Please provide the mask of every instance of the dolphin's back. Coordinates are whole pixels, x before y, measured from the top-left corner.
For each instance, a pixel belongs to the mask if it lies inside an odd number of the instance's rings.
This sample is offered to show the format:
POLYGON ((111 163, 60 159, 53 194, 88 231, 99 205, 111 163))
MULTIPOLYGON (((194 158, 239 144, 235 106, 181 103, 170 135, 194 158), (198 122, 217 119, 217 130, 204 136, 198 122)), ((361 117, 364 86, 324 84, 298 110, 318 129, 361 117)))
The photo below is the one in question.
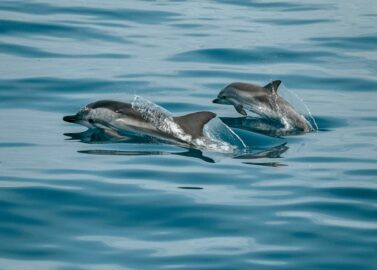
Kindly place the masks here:
POLYGON ((236 82, 229 84, 226 88, 232 87, 230 88, 237 89, 238 91, 247 92, 263 92, 266 90, 262 87, 257 85, 245 83, 239 82, 236 82))
POLYGON ((260 92, 265 93, 276 94, 276 93, 281 82, 280 80, 275 80, 264 86, 263 87, 261 86, 256 85, 247 83, 237 82, 232 83, 226 87, 226 88, 230 87, 242 92, 248 92, 255 93, 260 92))
POLYGON ((203 111, 205 112, 197 112, 178 117, 174 117, 174 121, 182 128, 184 132, 192 136, 193 139, 199 138, 199 137, 203 136, 203 128, 205 124, 215 117, 216 117, 216 113, 209 112, 203 111))
POLYGON ((127 113, 132 109, 132 105, 130 103, 126 103, 117 101, 107 100, 101 100, 89 104, 87 107, 92 109, 105 108, 106 108, 115 112, 120 113, 127 113))
POLYGON ((143 122, 145 121, 140 113, 132 108, 132 104, 128 103, 110 100, 100 100, 87 105, 87 107, 94 109, 104 108, 128 117, 131 117, 139 121, 143 122))

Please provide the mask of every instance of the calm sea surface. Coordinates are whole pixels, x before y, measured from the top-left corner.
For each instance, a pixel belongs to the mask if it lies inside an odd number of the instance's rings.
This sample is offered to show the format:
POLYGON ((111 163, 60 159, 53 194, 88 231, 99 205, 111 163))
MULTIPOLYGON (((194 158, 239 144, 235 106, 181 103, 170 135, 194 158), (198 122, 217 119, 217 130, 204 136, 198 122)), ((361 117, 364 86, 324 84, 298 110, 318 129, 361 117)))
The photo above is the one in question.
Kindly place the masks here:
POLYGON ((306 1, 234 1, 222 0, 200 1, 1 1, 0 6, 0 270, 51 269, 67 270, 72 269, 306 269, 377 269, 377 2, 373 0, 351 1, 332 0, 306 1), (202 110, 212 111, 223 117, 240 117, 232 107, 210 103, 221 89, 230 82, 241 81, 263 84, 276 79, 282 79, 281 93, 293 93, 303 99, 316 120, 320 131, 302 136, 270 138, 255 134, 252 148, 262 151, 249 160, 219 155, 209 158, 173 145, 136 143, 111 143, 94 134, 80 134, 85 128, 62 122, 63 115, 75 113, 81 106, 100 99, 131 100, 136 93, 179 115, 202 110), (270 152, 270 148, 286 142, 282 149, 270 152))

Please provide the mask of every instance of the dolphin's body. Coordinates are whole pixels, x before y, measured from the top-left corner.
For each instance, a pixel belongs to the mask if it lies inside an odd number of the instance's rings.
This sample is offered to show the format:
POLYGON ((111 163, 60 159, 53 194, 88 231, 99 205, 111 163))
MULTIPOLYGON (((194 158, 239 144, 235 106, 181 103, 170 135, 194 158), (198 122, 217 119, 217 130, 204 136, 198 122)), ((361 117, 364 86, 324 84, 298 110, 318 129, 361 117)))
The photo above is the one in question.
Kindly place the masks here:
POLYGON ((246 110, 250 111, 270 120, 278 121, 284 125, 288 129, 294 129, 301 132, 308 132, 313 131, 313 129, 309 122, 292 107, 288 102, 278 95, 277 90, 281 82, 280 80, 276 80, 263 87, 261 86, 245 83, 236 82, 230 84, 220 91, 217 98, 213 100, 213 103, 233 105, 240 114, 247 116, 246 110))
POLYGON ((67 122, 80 124, 89 128, 100 128, 109 131, 115 135, 120 131, 124 131, 152 136, 161 139, 177 141, 181 143, 188 144, 193 140, 197 139, 203 136, 203 128, 206 123, 216 116, 216 114, 211 112, 198 112, 172 118, 175 130, 161 128, 145 117, 137 110, 132 107, 132 104, 108 100, 101 100, 96 102, 89 104, 81 109, 77 114, 73 115, 64 116, 63 120, 67 122), (182 133, 186 137, 178 136, 182 133))

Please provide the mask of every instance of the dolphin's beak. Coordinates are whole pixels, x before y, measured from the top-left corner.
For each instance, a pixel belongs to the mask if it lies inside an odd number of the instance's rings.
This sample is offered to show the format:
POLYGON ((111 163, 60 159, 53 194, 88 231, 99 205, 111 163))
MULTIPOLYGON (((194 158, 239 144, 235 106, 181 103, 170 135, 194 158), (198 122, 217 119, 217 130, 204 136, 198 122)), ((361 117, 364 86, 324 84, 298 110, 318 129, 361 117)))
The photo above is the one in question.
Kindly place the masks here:
POLYGON ((225 98, 217 98, 212 101, 212 102, 217 104, 230 105, 232 104, 225 98))
POLYGON ((221 104, 221 100, 218 98, 217 98, 213 100, 212 103, 219 104, 221 104))
POLYGON ((70 123, 74 123, 79 120, 78 117, 77 113, 76 115, 68 115, 63 117, 63 120, 70 123))

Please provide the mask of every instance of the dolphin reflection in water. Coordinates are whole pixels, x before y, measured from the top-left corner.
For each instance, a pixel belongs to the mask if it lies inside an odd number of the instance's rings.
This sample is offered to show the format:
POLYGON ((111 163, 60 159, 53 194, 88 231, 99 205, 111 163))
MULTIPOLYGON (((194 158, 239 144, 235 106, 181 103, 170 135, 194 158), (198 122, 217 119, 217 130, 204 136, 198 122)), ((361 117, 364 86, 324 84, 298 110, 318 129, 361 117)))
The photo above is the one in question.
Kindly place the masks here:
MULTIPOLYGON (((163 142, 173 143, 179 146, 187 149, 187 151, 179 152, 147 151, 132 151, 92 150, 78 151, 87 154, 110 155, 173 155, 188 156, 202 159, 207 162, 214 162, 214 159, 203 155, 203 150, 213 150, 218 147, 220 152, 227 152, 232 146, 225 142, 209 138, 205 128, 208 122, 215 118, 216 114, 209 112, 198 112, 176 117, 168 115, 161 107, 156 110, 148 102, 146 107, 140 106, 140 103, 125 103, 116 101, 102 100, 87 105, 74 115, 68 115, 63 118, 64 121, 83 125, 89 128, 87 131, 79 133, 70 133, 64 134, 74 139, 87 143, 95 144, 112 142, 154 144, 163 142)), ((233 157, 244 159, 251 159, 267 157, 279 157, 281 153, 285 152, 288 148, 281 140, 279 143, 262 150, 252 150, 234 153, 233 157)), ((270 166, 277 166, 274 162, 270 166)), ((235 137, 239 137, 233 133, 235 137)))
MULTIPOLYGON (((102 129, 89 129, 85 131, 77 133, 66 133, 63 135, 70 137, 69 140, 77 140, 89 144, 101 144, 116 143, 153 145, 163 143, 164 141, 148 136, 127 135, 119 136, 115 136, 102 129)), ((210 163, 215 163, 215 159, 205 155, 201 150, 184 146, 185 151, 166 151, 144 150, 121 150, 103 149, 81 150, 78 151, 79 153, 97 155, 131 156, 171 155, 182 156, 197 158, 210 163)), ((285 142, 276 143, 270 144, 264 147, 262 146, 243 154, 234 157, 235 159, 244 160, 253 160, 267 158, 280 158, 282 154, 289 149, 285 142)), ((262 162, 264 163, 247 161, 242 163, 249 164, 275 167, 280 166, 285 166, 284 164, 276 162, 262 162)))

